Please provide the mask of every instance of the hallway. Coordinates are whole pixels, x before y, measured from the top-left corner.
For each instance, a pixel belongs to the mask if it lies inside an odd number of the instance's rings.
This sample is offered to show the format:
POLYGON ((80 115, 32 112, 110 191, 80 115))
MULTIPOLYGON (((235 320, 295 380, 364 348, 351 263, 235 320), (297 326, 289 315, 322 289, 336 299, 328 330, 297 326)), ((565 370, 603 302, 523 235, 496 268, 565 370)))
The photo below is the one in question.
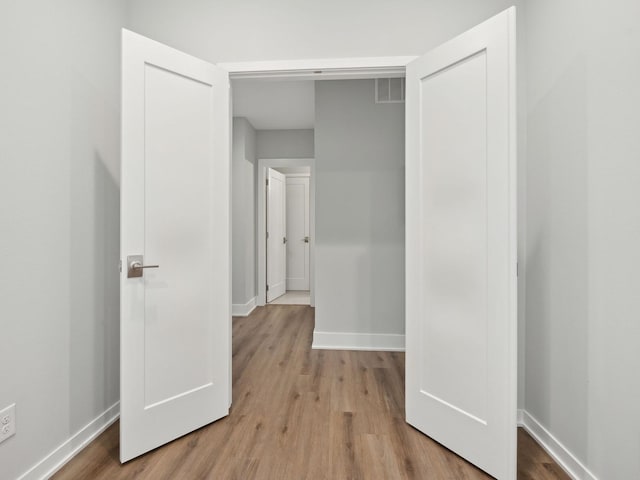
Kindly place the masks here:
MULTIPOLYGON (((54 476, 55 480, 72 479, 243 479, 486 479, 491 478, 406 424, 404 420, 404 353, 310 350, 314 310, 307 306, 274 305, 258 308, 248 317, 236 317, 233 321, 233 406, 229 416, 121 466, 118 460, 118 422, 111 427, 54 476)), ((525 432, 519 431, 518 479, 546 480, 568 478, 561 470, 525 432)))

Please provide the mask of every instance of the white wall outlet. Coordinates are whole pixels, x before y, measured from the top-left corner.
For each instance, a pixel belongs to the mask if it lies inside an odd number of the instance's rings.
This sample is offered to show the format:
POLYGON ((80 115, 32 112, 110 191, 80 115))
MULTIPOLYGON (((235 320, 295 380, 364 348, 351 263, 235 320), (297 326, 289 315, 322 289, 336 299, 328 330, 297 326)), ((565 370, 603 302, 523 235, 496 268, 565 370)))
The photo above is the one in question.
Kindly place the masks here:
POLYGON ((15 404, 13 404, 0 411, 0 443, 7 439, 15 434, 16 429, 15 414, 15 404))

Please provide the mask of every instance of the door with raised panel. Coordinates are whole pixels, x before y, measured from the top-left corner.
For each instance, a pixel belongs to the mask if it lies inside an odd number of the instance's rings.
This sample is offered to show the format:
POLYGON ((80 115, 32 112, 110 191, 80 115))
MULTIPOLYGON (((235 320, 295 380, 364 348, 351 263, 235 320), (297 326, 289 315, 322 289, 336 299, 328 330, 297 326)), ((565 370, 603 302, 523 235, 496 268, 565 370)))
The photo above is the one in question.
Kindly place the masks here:
POLYGON ((309 290, 310 282, 309 263, 310 259, 309 252, 310 245, 309 230, 309 180, 309 176, 286 176, 286 225, 287 237, 286 262, 287 276, 286 280, 287 290, 309 290))
POLYGON ((231 400, 230 368, 231 312, 230 289, 230 226, 229 85, 228 74, 215 66, 123 29, 122 55, 121 303, 121 377, 120 460, 124 462, 227 415, 231 400))
POLYGON ((406 413, 407 422, 498 479, 514 480, 516 476, 516 300, 516 270, 515 9, 511 8, 408 64, 406 74, 406 413))
POLYGON ((267 199, 267 237, 266 241, 267 247, 267 302, 270 302, 286 293, 286 244, 287 240, 286 233, 286 182, 285 175, 269 167, 268 172, 267 199))

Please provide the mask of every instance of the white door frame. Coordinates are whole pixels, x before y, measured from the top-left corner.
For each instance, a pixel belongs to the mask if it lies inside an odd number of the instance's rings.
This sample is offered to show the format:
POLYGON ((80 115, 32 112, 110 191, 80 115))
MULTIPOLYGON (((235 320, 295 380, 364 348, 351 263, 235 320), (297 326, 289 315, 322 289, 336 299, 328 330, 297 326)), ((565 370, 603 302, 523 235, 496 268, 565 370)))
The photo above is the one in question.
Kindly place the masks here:
POLYGON ((258 159, 258 174, 256 191, 257 201, 257 228, 258 266, 257 270, 258 278, 256 306, 264 306, 266 302, 266 214, 266 173, 268 168, 309 166, 310 170, 310 210, 309 214, 310 228, 310 259, 310 305, 315 308, 315 159, 309 158, 290 159, 258 159))
POLYGON ((216 64, 229 72, 230 80, 249 79, 298 80, 360 79, 386 77, 404 77, 407 64, 416 59, 418 56, 395 56, 391 57, 364 57, 321 59, 303 59, 272 61, 234 62, 216 64))

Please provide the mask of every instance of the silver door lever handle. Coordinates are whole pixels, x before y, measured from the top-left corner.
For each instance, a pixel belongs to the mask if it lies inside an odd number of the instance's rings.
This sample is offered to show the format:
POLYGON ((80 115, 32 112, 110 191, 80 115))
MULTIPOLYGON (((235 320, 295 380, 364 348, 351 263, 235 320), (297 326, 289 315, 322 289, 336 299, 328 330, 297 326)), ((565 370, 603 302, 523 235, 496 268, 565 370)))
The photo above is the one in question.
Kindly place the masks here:
POLYGON ((159 268, 159 265, 143 265, 143 255, 133 255, 127 257, 127 278, 135 278, 142 277, 144 269, 151 268, 159 268))
POLYGON ((143 265, 139 262, 132 262, 131 267, 133 269, 138 269, 155 268, 159 268, 159 265, 143 265))

